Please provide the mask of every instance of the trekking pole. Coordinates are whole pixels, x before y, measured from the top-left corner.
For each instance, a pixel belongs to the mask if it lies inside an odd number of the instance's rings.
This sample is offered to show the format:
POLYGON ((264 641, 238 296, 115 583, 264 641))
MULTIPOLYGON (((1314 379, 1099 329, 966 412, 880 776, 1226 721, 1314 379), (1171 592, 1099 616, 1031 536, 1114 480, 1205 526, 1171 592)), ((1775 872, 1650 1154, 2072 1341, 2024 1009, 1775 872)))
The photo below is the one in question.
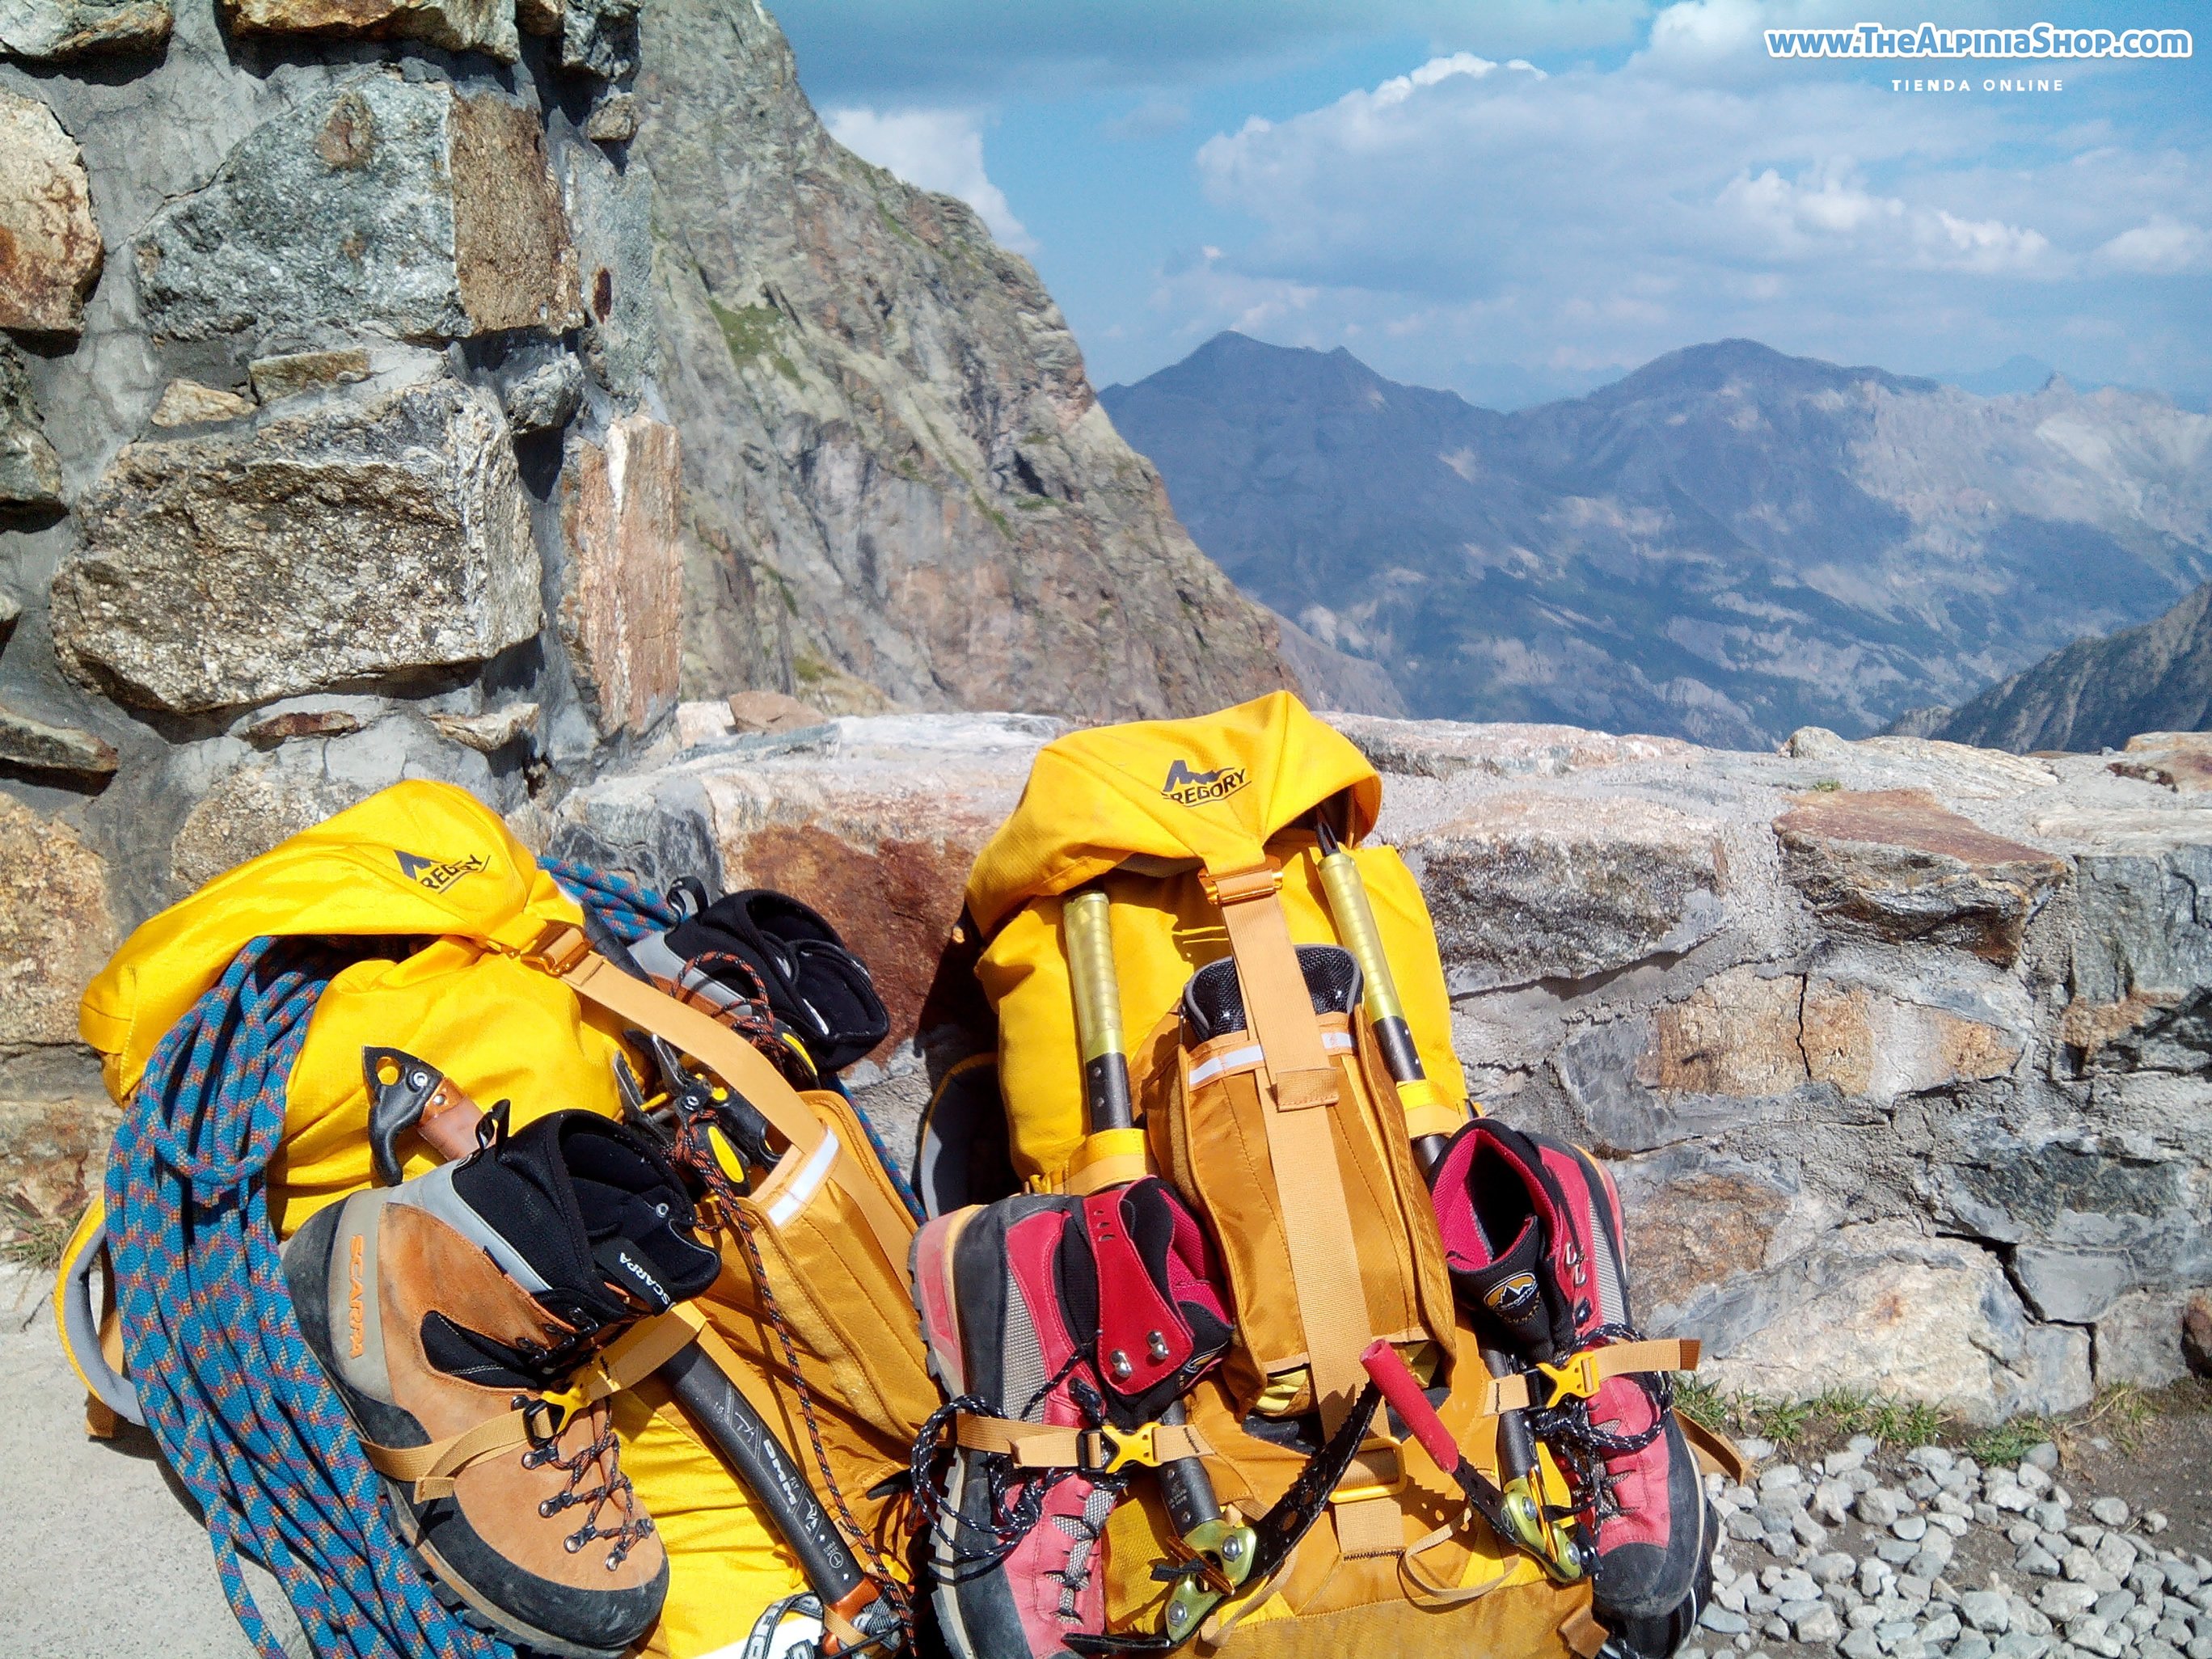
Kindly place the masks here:
MULTIPOLYGON (((1084 1066, 1086 1164, 1109 1157, 1143 1153, 1143 1133, 1135 1128, 1108 896, 1094 887, 1070 896, 1062 910, 1080 1054, 1084 1066)), ((1201 1459, 1193 1456, 1161 1462, 1157 1468, 1161 1494, 1177 1534, 1195 1556, 1207 1561, 1231 1588, 1243 1583, 1255 1555, 1254 1530, 1226 1517, 1201 1459)), ((1164 1634, 1178 1644, 1193 1632, 1204 1615, 1224 1598, 1218 1589, 1185 1577, 1178 1579, 1164 1615, 1164 1634)), ((1178 1399, 1160 1413, 1160 1422, 1179 1425, 1188 1421, 1187 1407, 1178 1399)))
MULTIPOLYGON (((821 1651, 829 1656, 864 1644, 894 1652, 903 1644, 900 1621, 764 1419, 694 1339, 661 1364, 655 1373, 691 1413, 715 1449, 768 1515, 823 1606, 862 1636, 862 1644, 843 1644, 826 1632, 821 1651)), ((363 1048, 364 1073, 369 1096, 373 1164, 378 1185, 399 1185, 398 1136, 410 1131, 448 1162, 477 1148, 474 1127, 486 1115, 435 1067, 400 1050, 372 1046, 363 1048)), ((625 1063, 617 1062, 617 1075, 627 1105, 636 1091, 625 1063)))
MULTIPOLYGON (((1357 863, 1324 817, 1316 812, 1314 822, 1320 853, 1320 875, 1335 928, 1363 972, 1363 1004, 1387 1066, 1406 1107, 1437 1103, 1441 1098, 1424 1072, 1357 863)), ((1517 1409, 1499 1413, 1497 1430, 1507 1535, 1520 1547, 1548 1562, 1565 1563, 1580 1559, 1566 1530, 1546 1521, 1540 1491, 1540 1468, 1534 1437, 1523 1412, 1517 1409)), ((1449 1139, 1443 1133, 1414 1136, 1409 1145, 1424 1178, 1431 1176, 1449 1139)), ((1493 1376, 1504 1376, 1517 1369, 1508 1352, 1486 1345, 1480 1354, 1493 1376)))

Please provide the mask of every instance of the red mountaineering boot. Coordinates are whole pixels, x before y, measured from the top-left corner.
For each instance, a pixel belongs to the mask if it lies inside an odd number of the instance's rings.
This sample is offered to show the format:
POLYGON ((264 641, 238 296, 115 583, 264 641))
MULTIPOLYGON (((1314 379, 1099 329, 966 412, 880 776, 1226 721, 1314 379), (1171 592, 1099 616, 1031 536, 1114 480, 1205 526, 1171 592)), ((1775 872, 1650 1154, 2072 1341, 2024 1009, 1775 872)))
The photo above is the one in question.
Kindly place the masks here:
MULTIPOLYGON (((1431 1195, 1455 1292, 1487 1344, 1501 1347, 1524 1364, 1557 1363, 1578 1351, 1638 1340, 1629 1302, 1620 1207, 1610 1177, 1580 1149, 1480 1118, 1456 1133, 1431 1173, 1431 1195)), ((1670 1650, 1673 1639, 1653 1639, 1652 1620, 1687 1626, 1710 1557, 1710 1529, 1699 1470, 1672 1410, 1671 1382, 1664 1373, 1637 1371, 1608 1378, 1588 1401, 1568 1398, 1549 1410, 1530 1412, 1531 1425, 1558 1458, 1595 1541, 1595 1611, 1644 1652, 1670 1650)))
POLYGON ((924 1431, 925 1442, 939 1442, 946 1416, 957 1425, 940 1475, 917 1468, 917 1493, 930 1520, 929 1553, 941 1631, 955 1659, 1018 1659, 1061 1653, 1068 1638, 1103 1632, 1105 1524, 1132 1472, 1106 1472, 1115 1431, 1152 1423, 1224 1352, 1231 1334, 1214 1251, 1200 1224, 1164 1182, 1150 1177, 1086 1197, 1024 1195, 939 1217, 919 1233, 913 1249, 915 1296, 934 1374, 951 1401, 924 1431), (1075 1463, 1024 1464, 1006 1442, 1027 1424, 1077 1431, 1075 1463))
POLYGON ((583 1111, 558 1111, 404 1184, 359 1192, 317 1212, 285 1247, 284 1270, 302 1333, 343 1403, 383 1480, 398 1532, 416 1548, 449 1597, 523 1648, 574 1659, 614 1659, 642 1636, 659 1611, 668 1577, 665 1553, 618 1463, 611 1416, 604 1399, 569 1411, 546 1397, 631 1324, 703 1291, 720 1272, 720 1257, 693 1236, 694 1210, 679 1180, 650 1143, 624 1126, 583 1111))

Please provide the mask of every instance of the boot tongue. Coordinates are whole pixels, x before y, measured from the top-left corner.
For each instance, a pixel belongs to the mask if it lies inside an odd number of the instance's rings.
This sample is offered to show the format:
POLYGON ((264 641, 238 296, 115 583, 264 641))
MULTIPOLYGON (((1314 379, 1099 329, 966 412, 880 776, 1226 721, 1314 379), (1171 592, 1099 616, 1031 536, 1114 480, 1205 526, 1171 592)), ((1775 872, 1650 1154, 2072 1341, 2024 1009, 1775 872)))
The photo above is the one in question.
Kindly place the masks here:
POLYGON ((1529 1359, 1549 1361, 1553 1356, 1551 1319, 1539 1276, 1543 1265, 1540 1232, 1533 1216, 1525 1221, 1517 1237, 1484 1267, 1466 1266, 1463 1257, 1452 1260, 1449 1272, 1462 1298, 1500 1334, 1514 1352, 1529 1359))

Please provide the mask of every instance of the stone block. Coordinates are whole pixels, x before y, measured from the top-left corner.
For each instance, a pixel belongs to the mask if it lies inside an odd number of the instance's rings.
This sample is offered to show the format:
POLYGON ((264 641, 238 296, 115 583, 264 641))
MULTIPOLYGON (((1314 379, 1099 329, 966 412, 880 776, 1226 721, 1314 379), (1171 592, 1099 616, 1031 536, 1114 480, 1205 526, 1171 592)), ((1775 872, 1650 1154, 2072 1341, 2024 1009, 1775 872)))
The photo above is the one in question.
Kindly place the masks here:
POLYGON ((561 519, 568 553, 558 622, 587 704, 602 733, 645 731, 672 707, 678 694, 682 643, 681 452, 676 428, 639 414, 615 422, 603 447, 583 439, 571 440, 562 474, 561 519))
POLYGON ((2192 1297, 2202 1299, 2203 1291, 2159 1289, 2136 1291, 2118 1297, 2096 1319, 2094 1345, 2095 1379, 2100 1388, 2123 1382, 2154 1389, 2181 1380, 2192 1373, 2184 1343, 2185 1322, 2192 1297))
POLYGON ((768 690, 748 690, 732 694, 726 702, 733 732, 748 733, 799 731, 825 723, 830 718, 825 712, 784 693, 768 690))
POLYGON ((945 1020, 979 994, 964 967, 947 979, 940 973, 975 855, 1017 803, 1036 750, 1065 728, 1059 721, 1030 716, 850 717, 795 733, 738 738, 654 771, 586 786, 566 799, 550 851, 633 871, 662 885, 678 874, 702 872, 728 891, 763 884, 802 896, 830 920, 869 967, 892 1019, 885 1053, 945 1020))
POLYGON ((1694 745, 1673 738, 1620 736, 1573 726, 1529 723, 1473 723, 1443 720, 1409 720, 1357 714, 1336 714, 1330 720, 1383 774, 1446 780, 1468 772, 1502 778, 1552 777, 1636 762, 1687 758, 1701 752, 1694 745))
POLYGON ((481 51, 502 63, 515 63, 520 53, 514 8, 503 0, 222 0, 225 23, 233 33, 241 35, 295 35, 413 39, 453 52, 481 51))
POLYGON ((112 745, 92 733, 73 727, 53 725, 0 705, 0 761, 38 771, 58 773, 89 779, 108 776, 117 771, 120 760, 112 745))
POLYGON ((1984 832, 1920 789, 1819 793, 1793 797, 1791 807, 1774 822, 1786 874, 1829 928, 1839 935, 1899 942, 1917 940, 1966 950, 2002 966, 2016 959, 2026 921, 2066 872, 2066 863, 2050 853, 1984 832))
POLYGON ((264 404, 306 392, 324 391, 368 380, 371 372, 369 356, 366 349, 356 347, 281 355, 256 360, 249 365, 249 380, 254 394, 264 404))
POLYGON ((51 618, 58 653, 70 673, 132 705, 190 713, 270 700, 355 681, 478 662, 535 635, 539 625, 539 563, 504 422, 490 393, 442 380, 392 389, 355 388, 348 397, 264 414, 252 427, 128 445, 79 507, 82 542, 53 578, 51 618))
POLYGON ((2212 1065, 2212 853, 2201 813, 2186 813, 2166 844, 2124 852, 2084 853, 2078 860, 2077 899, 2081 917, 2072 951, 2073 1000, 2063 1014, 2060 1034, 2088 1065, 2102 1069, 2142 1067, 2194 1072, 2212 1065))
POLYGON ((181 378, 167 384, 149 420, 151 426, 165 428, 226 422, 247 417, 254 414, 257 405, 252 398, 181 378))
POLYGON ((1661 1008, 1657 1017, 1657 1087, 1668 1091, 1743 1097, 1783 1095, 1809 1080, 1806 1054, 1799 1040, 1800 1006, 1805 991, 1805 980, 1795 975, 1762 975, 1754 966, 1733 969, 1704 981, 1686 1000, 1661 1008))
MULTIPOLYGON (((1551 1066, 1567 1097, 1581 1112, 1590 1139, 1607 1152, 1626 1153, 1644 1152, 1759 1121, 1772 1105, 1772 1097, 1661 1088, 1660 1042, 1656 1020, 1648 1012, 1638 1012, 1585 1026, 1568 1037, 1551 1057, 1551 1066)), ((1684 1040, 1678 1024, 1676 1042, 1684 1040)))
POLYGON ((1679 1307, 1701 1290, 1764 1268, 1775 1237, 1789 1214, 1794 1194, 1767 1172, 1744 1164, 1685 1149, 1613 1167, 1626 1220, 1630 1264, 1638 1308, 1679 1307))
POLYGON ((118 942, 105 864, 68 823, 0 795, 0 1054, 31 1048, 76 1044, 78 998, 118 942))
POLYGON ((44 102, 0 89, 0 330, 75 336, 82 328, 82 306, 98 278, 103 258, 102 242, 90 201, 88 178, 77 146, 44 102))
POLYGON ((156 336, 192 340, 241 337, 284 344, 320 334, 375 330, 426 343, 524 327, 556 333, 580 323, 573 252, 534 115, 494 95, 465 99, 446 82, 410 82, 394 72, 364 74, 265 122, 238 143, 211 183, 158 210, 135 242, 145 323, 156 336))
POLYGON ((2021 1410, 2058 1412, 2085 1403, 2090 1395, 2087 1333, 2031 1324, 1994 1255, 1968 1243, 1923 1237, 1905 1224, 1885 1222, 1845 1228, 1759 1273, 1742 1276, 1694 1297, 1676 1314, 1677 1328, 1707 1340, 1711 1379, 1720 1386, 1803 1399, 1839 1388, 1938 1406, 1984 1423, 2021 1410))
POLYGON ((560 56, 562 67, 613 81, 628 75, 635 68, 639 45, 638 20, 642 0, 561 0, 560 56))
POLYGON ((1518 792, 1480 799, 1470 809, 1407 840, 1405 851, 1417 864, 1455 994, 1549 979, 1582 979, 1656 956, 1678 954, 1716 933, 1722 924, 1724 859, 1713 822, 1642 799, 1590 799, 1562 811, 1558 797, 1518 792))
POLYGON ((1815 975, 1806 980, 1802 1007, 1802 1048, 1812 1079, 1832 1083, 1848 1095, 1885 1098, 2008 1074, 2020 1058, 2021 1043, 1996 1026, 1887 995, 1867 988, 1815 975))
POLYGON ((2128 740, 2123 757, 2109 763, 2108 769, 2116 775, 2158 783, 2181 793, 2191 794, 2212 790, 2212 732, 2159 732, 2140 734, 2128 740))
POLYGON ((476 751, 489 755, 537 731, 540 717, 540 706, 533 702, 522 702, 473 715, 434 713, 428 717, 431 725, 441 734, 476 751))
POLYGON ((234 867, 266 852, 285 840, 368 797, 374 790, 367 783, 330 776, 322 768, 285 763, 273 759, 242 766, 220 777, 191 809, 173 839, 170 850, 172 897, 180 897, 234 867))
MULTIPOLYGON (((88 1055, 57 1052, 52 1058, 60 1063, 13 1067, 0 1078, 0 1200, 12 1200, 13 1208, 49 1223, 72 1226, 101 1183, 111 1139, 122 1115, 100 1086, 96 1063, 88 1055), (28 1069, 28 1079, 14 1075, 28 1069)), ((0 1201, 0 1240, 8 1236, 8 1204, 0 1201)))
POLYGON ((276 713, 246 724, 241 734, 246 741, 258 747, 272 748, 289 741, 346 736, 362 731, 364 723, 359 715, 343 708, 316 709, 294 709, 276 713))
POLYGON ((549 430, 564 427, 580 407, 586 386, 582 368, 574 357, 565 352, 505 381, 501 390, 502 404, 511 426, 519 434, 549 430))
POLYGON ((173 20, 170 0, 0 0, 0 53, 33 62, 59 63, 95 54, 158 52, 170 38, 173 20))
POLYGON ((63 481, 58 457, 45 434, 32 387, 15 349, 0 340, 0 507, 44 508, 61 506, 63 481))
POLYGON ((2029 1305, 2040 1318, 2085 1324, 2100 1318, 2139 1278, 2133 1264, 2124 1252, 2056 1249, 2023 1244, 2013 1253, 2014 1278, 2029 1305))

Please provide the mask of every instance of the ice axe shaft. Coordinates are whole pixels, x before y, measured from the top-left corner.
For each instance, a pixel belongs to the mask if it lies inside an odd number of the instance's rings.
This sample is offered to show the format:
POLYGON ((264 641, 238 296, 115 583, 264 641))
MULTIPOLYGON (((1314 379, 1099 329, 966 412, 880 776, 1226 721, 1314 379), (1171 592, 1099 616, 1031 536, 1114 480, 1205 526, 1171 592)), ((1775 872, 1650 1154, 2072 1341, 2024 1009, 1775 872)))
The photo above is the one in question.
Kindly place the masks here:
MULTIPOLYGON (((1065 939, 1084 1075, 1086 1143, 1098 1146, 1102 1136, 1127 1139, 1136 1134, 1111 927, 1110 902, 1103 891, 1092 887, 1071 895, 1063 908, 1065 939)), ((1195 1456, 1163 1462, 1157 1469, 1161 1496, 1177 1533, 1188 1548, 1212 1563, 1233 1584, 1243 1582, 1255 1553, 1251 1531, 1228 1522, 1203 1462, 1195 1456)), ((1194 1632, 1200 1618, 1222 1599, 1218 1592, 1188 1578, 1179 1581, 1164 1614, 1164 1634, 1179 1641, 1194 1632)), ((1161 1412, 1159 1421, 1179 1425, 1188 1420, 1187 1407, 1179 1399, 1161 1412)))

